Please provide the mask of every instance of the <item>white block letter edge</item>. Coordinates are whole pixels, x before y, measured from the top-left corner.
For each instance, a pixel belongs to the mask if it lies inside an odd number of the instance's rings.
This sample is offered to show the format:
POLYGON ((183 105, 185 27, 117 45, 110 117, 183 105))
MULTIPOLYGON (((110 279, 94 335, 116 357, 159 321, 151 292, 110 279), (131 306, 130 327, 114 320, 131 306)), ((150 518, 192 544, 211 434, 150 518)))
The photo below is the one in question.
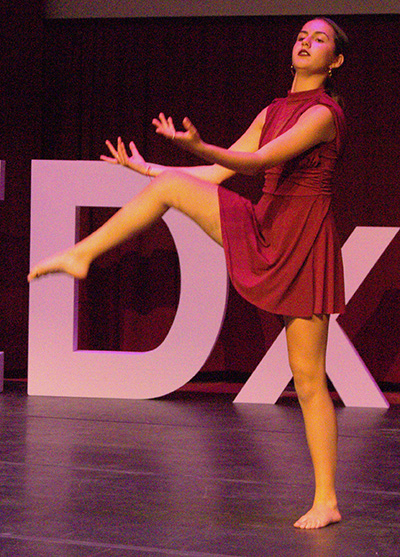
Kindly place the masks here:
MULTIPOLYGON (((172 392, 189 381, 200 369, 214 346, 224 319, 227 297, 227 274, 223 250, 187 217, 172 209, 163 217, 174 239, 180 263, 181 289, 177 313, 168 335, 160 346, 150 352, 74 351, 76 314, 74 299, 74 280, 64 274, 44 277, 32 283, 30 289, 28 394, 34 395, 121 398, 140 399, 158 397, 172 392)), ((76 219, 76 206, 119 207, 125 204, 148 183, 149 179, 123 168, 98 161, 37 161, 32 162, 31 264, 72 245, 75 241, 76 219)))
MULTIPOLYGON (((4 201, 5 195, 5 162, 4 160, 0 160, 0 201, 4 201)), ((4 353, 0 351, 0 392, 4 391, 3 390, 4 374, 4 353)))

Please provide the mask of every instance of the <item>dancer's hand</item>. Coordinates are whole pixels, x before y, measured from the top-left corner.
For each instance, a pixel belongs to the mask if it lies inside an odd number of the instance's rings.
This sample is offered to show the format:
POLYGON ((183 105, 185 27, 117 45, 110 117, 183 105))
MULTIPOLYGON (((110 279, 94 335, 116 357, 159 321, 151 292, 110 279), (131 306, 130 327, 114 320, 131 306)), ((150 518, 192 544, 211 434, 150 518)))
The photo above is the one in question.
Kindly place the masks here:
POLYGON ((99 159, 112 164, 119 164, 135 171, 141 174, 147 175, 149 170, 149 165, 139 153, 133 141, 132 140, 129 144, 131 154, 129 157, 125 147, 125 146, 121 138, 118 136, 117 147, 116 149, 111 142, 107 139, 106 144, 112 156, 101 155, 99 159))
POLYGON ((156 129, 156 133, 162 135, 166 138, 171 140, 179 146, 184 149, 195 153, 199 151, 202 144, 201 138, 196 128, 186 116, 183 121, 184 132, 176 130, 173 121, 171 117, 166 118, 164 114, 160 113, 158 118, 154 118, 152 122, 156 129))

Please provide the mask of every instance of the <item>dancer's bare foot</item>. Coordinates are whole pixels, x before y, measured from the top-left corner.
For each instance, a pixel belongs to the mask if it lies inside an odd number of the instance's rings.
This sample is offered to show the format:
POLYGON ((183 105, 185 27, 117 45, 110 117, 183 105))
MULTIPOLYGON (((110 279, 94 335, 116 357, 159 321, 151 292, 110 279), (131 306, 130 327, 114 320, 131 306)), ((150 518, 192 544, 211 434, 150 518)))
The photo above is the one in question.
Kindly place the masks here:
POLYGON ((313 505, 313 507, 304 515, 297 520, 294 524, 295 527, 303 529, 313 529, 322 528, 329 525, 333 523, 340 522, 342 518, 339 511, 337 506, 332 508, 327 505, 313 505))
POLYGON ((55 273, 65 273, 77 279, 83 279, 87 276, 90 264, 90 260, 79 254, 73 248, 66 251, 55 255, 38 263, 30 272, 27 278, 29 282, 44 275, 55 273))

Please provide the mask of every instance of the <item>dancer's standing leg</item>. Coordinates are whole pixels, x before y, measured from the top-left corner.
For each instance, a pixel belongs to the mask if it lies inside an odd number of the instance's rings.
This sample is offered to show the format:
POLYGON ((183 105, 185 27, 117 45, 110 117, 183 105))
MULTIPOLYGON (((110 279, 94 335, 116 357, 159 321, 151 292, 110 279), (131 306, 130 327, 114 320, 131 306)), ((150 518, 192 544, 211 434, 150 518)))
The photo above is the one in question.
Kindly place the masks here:
POLYGON ((328 391, 325 364, 329 317, 325 315, 320 316, 314 315, 311 319, 293 318, 285 318, 289 360, 294 378, 294 382, 303 414, 308 444, 310 451, 314 469, 315 481, 315 494, 312 508, 296 522, 295 526, 308 529, 323 527, 330 523, 341 521, 341 516, 338 509, 335 487, 335 477, 337 457, 337 425, 335 412, 332 400, 328 391))

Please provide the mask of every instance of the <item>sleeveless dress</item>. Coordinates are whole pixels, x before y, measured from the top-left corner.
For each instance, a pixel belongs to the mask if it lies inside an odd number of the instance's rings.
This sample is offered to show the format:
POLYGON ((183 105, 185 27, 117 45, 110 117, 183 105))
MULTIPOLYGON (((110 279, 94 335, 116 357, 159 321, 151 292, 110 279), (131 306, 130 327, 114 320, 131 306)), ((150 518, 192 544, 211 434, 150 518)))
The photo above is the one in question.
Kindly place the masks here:
POLYGON ((288 94, 286 98, 276 99, 268 108, 260 140, 260 147, 291 128, 308 108, 320 104, 327 106, 332 112, 336 128, 336 137, 332 142, 320 144, 290 161, 266 171, 262 197, 257 204, 253 204, 247 199, 221 186, 218 187, 223 243, 229 275, 233 285, 244 298, 256 306, 271 313, 287 316, 310 318, 313 314, 341 313, 345 307, 344 292, 343 267, 340 246, 331 208, 331 190, 332 174, 343 148, 346 132, 344 115, 339 105, 322 89, 288 94))

